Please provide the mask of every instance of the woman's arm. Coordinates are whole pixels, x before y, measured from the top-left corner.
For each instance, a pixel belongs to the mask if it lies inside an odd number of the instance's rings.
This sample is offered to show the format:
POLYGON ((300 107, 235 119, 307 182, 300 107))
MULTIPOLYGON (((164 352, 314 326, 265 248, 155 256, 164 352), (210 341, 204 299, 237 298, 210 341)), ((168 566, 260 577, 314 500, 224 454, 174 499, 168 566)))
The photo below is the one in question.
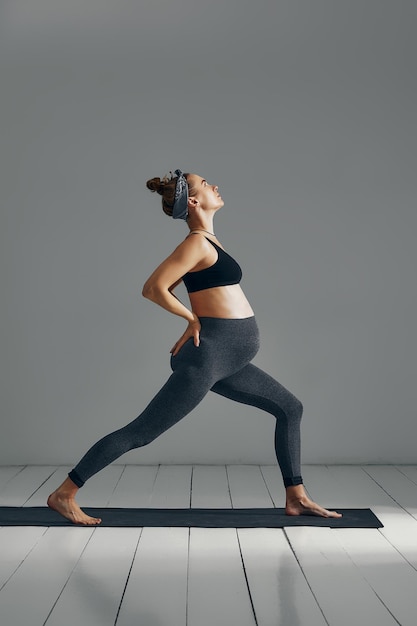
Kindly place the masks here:
POLYGON ((188 327, 182 336, 170 350, 174 357, 185 342, 192 337, 195 345, 199 346, 199 332, 201 327, 197 315, 186 307, 172 292, 181 281, 184 274, 193 269, 212 252, 207 243, 202 237, 190 237, 180 244, 174 251, 150 276, 143 286, 142 295, 146 298, 154 302, 173 314, 181 316, 188 321, 188 327))
POLYGON ((173 314, 183 317, 190 323, 198 319, 196 315, 185 306, 172 292, 173 287, 163 289, 149 286, 145 289, 145 285, 141 295, 162 307, 173 314))
POLYGON ((205 258, 210 250, 206 248, 205 241, 199 237, 186 238, 163 263, 157 267, 145 283, 142 290, 142 295, 146 298, 161 306, 170 312, 180 316, 191 322, 197 317, 172 293, 175 288, 182 280, 182 276, 192 269, 205 258))

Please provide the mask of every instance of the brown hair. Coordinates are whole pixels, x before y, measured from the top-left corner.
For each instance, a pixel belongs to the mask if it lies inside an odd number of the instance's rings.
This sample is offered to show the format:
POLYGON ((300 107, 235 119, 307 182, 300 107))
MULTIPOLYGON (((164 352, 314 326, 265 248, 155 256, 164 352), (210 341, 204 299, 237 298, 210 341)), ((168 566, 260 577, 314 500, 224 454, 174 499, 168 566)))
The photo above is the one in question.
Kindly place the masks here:
MULTIPOLYGON (((146 184, 147 187, 150 191, 155 192, 162 196, 162 206, 163 210, 167 215, 172 216, 172 215, 177 177, 172 175, 170 171, 171 177, 166 176, 162 178, 156 177, 148 180, 146 184)), ((184 175, 188 180, 189 173, 185 173, 184 175)), ((189 193, 192 191, 188 184, 189 193)))

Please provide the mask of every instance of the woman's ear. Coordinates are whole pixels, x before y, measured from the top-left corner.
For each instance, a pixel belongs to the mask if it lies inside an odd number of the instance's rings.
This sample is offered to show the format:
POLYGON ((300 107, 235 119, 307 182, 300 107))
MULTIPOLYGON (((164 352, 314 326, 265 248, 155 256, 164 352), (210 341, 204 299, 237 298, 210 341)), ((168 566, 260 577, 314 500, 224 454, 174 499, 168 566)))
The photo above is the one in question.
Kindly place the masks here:
POLYGON ((199 204, 199 203, 198 199, 192 196, 188 198, 188 207, 191 208, 196 208, 199 204))

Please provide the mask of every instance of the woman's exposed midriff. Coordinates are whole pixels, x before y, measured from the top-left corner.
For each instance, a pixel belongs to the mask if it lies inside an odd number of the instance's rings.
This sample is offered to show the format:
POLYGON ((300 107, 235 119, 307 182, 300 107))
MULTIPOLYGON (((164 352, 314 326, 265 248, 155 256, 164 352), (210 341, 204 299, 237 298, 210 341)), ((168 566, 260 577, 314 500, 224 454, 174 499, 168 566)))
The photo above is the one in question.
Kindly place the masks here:
POLYGON ((216 287, 190 293, 189 298, 193 312, 199 317, 210 317, 240 319, 251 317, 255 314, 239 284, 216 287))

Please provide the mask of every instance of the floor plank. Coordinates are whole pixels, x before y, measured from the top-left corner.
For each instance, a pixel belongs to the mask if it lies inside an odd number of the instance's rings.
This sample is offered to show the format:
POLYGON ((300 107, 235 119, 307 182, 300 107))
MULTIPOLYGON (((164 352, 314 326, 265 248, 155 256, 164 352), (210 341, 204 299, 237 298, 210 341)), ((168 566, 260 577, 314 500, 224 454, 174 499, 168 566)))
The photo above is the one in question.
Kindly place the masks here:
POLYGON ((6 625, 29 624, 33 626, 43 626, 47 618, 94 530, 89 528, 75 528, 57 527, 50 528, 45 532, 21 565, 0 591, 0 623, 6 625))
POLYGON ((272 499, 259 466, 253 465, 229 465, 227 468, 228 479, 233 508, 268 508, 273 507, 272 499))
POLYGON ((109 502, 109 507, 141 507, 145 508, 149 507, 149 503, 159 466, 143 466, 133 465, 131 466, 125 466, 120 478, 115 489, 111 495, 109 502))
POLYGON ((370 507, 385 526, 378 530, 393 547, 400 552, 404 559, 417 569, 417 543, 415 539, 417 532, 416 520, 397 504, 365 471, 369 466, 362 467, 358 466, 307 466, 304 471, 312 497, 321 503, 349 508, 370 507))
POLYGON ((23 562, 27 556, 47 530, 45 527, 4 527, 0 529, 0 589, 3 587, 23 562))
POLYGON ((321 482, 314 484, 314 494, 318 494, 322 485, 336 503, 340 502, 347 507, 370 507, 385 526, 378 530, 403 556, 413 567, 417 570, 417 543, 415 539, 417 535, 417 520, 404 510, 369 474, 370 466, 359 467, 355 466, 330 466, 326 468, 317 468, 316 473, 320 471, 321 482), (331 482, 325 484, 325 474, 331 482))
POLYGON ((191 507, 196 508, 232 508, 231 500, 226 469, 224 466, 193 466, 191 502, 191 507))
POLYGON ((23 470, 15 475, 3 488, 0 493, 0 506, 22 506, 56 470, 56 466, 26 466, 23 470))
POLYGON ((336 536, 369 584, 384 604, 402 626, 415 626, 417 610, 417 572, 410 564, 406 562, 395 548, 388 542, 378 530, 370 529, 365 533, 360 529, 338 529, 336 536))
POLYGON ((0 492, 10 480, 24 469, 24 466, 0 466, 0 492))
POLYGON ((365 470, 381 488, 385 491, 402 507, 411 515, 417 519, 417 485, 410 478, 393 466, 366 466, 365 470))
POLYGON ((379 599, 338 541, 335 532, 330 528, 304 527, 289 527, 285 530, 297 559, 322 610, 326 619, 331 626, 350 626, 354 624, 378 624, 378 626, 392 626, 397 623, 379 599))
POLYGON ((325 507, 344 508, 372 508, 376 505, 388 507, 396 504, 366 473, 361 466, 313 466, 304 466, 303 473, 306 487, 312 497, 325 507))
POLYGON ((417 484, 417 466, 403 465, 405 466, 396 466, 396 469, 401 472, 416 484, 417 484))
POLYGON ((238 535, 246 573, 258 626, 295 626, 307 624, 311 626, 325 626, 326 622, 320 609, 310 589, 284 534, 281 529, 259 528, 255 529, 238 529, 238 535))
POLYGON ((189 528, 144 528, 142 533, 117 621, 117 626, 131 626, 136 624, 146 626, 186 626, 188 540, 189 528))
POLYGON ((206 626, 235 624, 241 626, 255 626, 255 620, 243 570, 236 530, 228 528, 222 529, 216 529, 190 528, 189 564, 188 587, 188 617, 187 626, 206 626))
POLYGON ((276 465, 262 465, 260 469, 274 506, 278 508, 282 508, 285 507, 286 493, 281 473, 279 467, 276 465))
POLYGON ((191 496, 191 486, 192 466, 182 465, 176 465, 172 466, 160 466, 153 486, 153 490, 149 502, 149 507, 154 508, 189 508, 191 496))
POLYGON ((140 535, 142 529, 132 528, 102 528, 95 530, 83 553, 46 622, 46 626, 74 626, 74 624, 85 624, 91 626, 112 626, 115 622, 126 581, 128 577, 140 535))

